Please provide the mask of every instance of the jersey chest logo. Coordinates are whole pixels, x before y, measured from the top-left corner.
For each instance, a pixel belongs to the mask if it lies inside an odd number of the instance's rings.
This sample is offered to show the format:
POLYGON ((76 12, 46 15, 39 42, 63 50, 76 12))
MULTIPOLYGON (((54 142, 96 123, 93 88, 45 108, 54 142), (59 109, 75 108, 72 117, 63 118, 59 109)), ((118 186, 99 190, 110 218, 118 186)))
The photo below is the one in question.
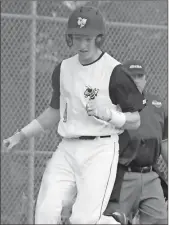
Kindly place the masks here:
POLYGON ((89 86, 87 86, 85 91, 84 94, 85 98, 88 98, 89 96, 89 100, 94 99, 95 99, 95 98, 97 95, 99 91, 100 90, 96 88, 92 88, 89 86))

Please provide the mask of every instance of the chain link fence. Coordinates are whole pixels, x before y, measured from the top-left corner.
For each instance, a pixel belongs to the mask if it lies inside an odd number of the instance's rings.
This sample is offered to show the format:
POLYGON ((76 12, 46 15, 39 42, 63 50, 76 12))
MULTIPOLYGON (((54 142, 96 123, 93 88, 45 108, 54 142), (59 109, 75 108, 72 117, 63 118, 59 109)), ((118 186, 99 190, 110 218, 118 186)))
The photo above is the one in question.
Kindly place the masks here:
MULTIPOLYGON (((138 59, 142 60, 146 67, 147 75, 147 89, 152 92, 159 95, 167 108, 167 20, 167 1, 101 1, 63 1, 41 0, 37 1, 15 0, 1 0, 1 45, 1 107, 2 112, 1 119, 1 127, 2 125, 1 140, 11 135, 18 129, 29 123, 33 118, 38 116, 48 105, 51 97, 51 74, 56 64, 73 53, 66 45, 64 36, 65 30, 65 23, 72 10, 77 6, 85 4, 99 7, 105 17, 107 24, 107 36, 104 44, 103 49, 114 56, 118 60, 122 62, 128 59, 138 59)), ((26 141, 16 148, 9 154, 1 150, 1 224, 33 224, 33 208, 47 160, 51 157, 52 152, 55 151, 60 139, 55 130, 49 132, 43 136, 27 143, 26 141)), ((162 159, 160 161, 161 170, 167 175, 167 168, 162 159)))

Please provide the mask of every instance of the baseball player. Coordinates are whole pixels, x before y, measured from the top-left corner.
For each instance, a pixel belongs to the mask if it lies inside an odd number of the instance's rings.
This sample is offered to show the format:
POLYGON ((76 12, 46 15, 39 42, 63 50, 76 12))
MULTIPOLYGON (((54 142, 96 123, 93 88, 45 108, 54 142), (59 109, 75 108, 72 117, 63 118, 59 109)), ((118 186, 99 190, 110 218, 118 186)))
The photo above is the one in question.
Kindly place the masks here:
POLYGON ((61 212, 63 207, 70 204, 75 198, 70 219, 70 223, 75 224, 117 224, 117 221, 111 216, 107 216, 103 215, 109 200, 115 179, 119 153, 118 134, 123 131, 119 128, 132 129, 137 129, 140 124, 140 118, 139 111, 144 108, 143 97, 137 89, 131 79, 127 76, 113 76, 113 70, 119 71, 120 63, 106 52, 102 52, 101 47, 105 37, 105 26, 103 18, 99 10, 91 7, 79 7, 70 16, 68 21, 66 35, 66 41, 69 47, 75 48, 77 54, 63 61, 55 67, 52 78, 53 95, 49 106, 39 117, 23 128, 16 134, 3 141, 8 150, 9 150, 24 139, 36 136, 55 125, 59 120, 58 132, 63 138, 57 149, 48 163, 44 173, 36 205, 35 220, 35 224, 59 224, 61 219, 61 212), (95 115, 93 115, 92 105, 96 99, 98 104, 103 105, 103 118, 99 118, 100 114, 98 110, 94 110, 95 115), (116 103, 125 108, 127 112, 120 112, 112 102, 113 97, 116 103))

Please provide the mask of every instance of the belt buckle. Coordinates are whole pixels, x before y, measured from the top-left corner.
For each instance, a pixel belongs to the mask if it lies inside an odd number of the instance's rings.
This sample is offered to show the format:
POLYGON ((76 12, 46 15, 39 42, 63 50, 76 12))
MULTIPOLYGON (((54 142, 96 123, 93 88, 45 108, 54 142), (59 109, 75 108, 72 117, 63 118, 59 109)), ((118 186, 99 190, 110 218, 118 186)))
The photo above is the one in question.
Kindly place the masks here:
POLYGON ((148 166, 150 167, 142 167, 140 172, 142 173, 146 172, 144 171, 151 172, 152 170, 152 166, 148 166))

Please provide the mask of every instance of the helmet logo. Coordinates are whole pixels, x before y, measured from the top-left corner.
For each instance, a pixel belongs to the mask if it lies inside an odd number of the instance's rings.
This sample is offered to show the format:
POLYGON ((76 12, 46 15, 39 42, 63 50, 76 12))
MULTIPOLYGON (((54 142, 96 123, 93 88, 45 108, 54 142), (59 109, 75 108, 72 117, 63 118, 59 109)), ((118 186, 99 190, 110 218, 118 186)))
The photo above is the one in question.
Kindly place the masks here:
POLYGON ((80 27, 81 28, 85 26, 87 21, 87 19, 85 18, 78 17, 78 19, 77 23, 80 27))

